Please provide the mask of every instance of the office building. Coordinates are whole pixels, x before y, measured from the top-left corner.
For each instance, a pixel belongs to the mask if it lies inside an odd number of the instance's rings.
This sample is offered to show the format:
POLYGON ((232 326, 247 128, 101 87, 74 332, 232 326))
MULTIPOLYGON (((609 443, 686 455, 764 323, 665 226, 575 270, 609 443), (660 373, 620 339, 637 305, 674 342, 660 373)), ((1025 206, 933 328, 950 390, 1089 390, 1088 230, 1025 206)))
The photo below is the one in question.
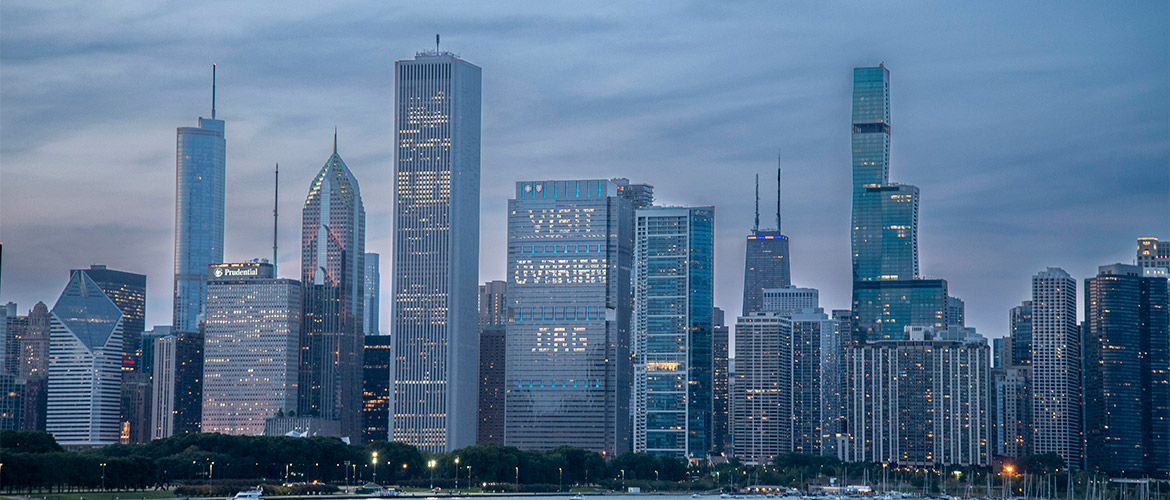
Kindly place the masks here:
POLYGON ((928 339, 923 340, 879 341, 851 347, 847 368, 849 372, 847 432, 850 438, 845 455, 851 461, 930 467, 951 465, 986 466, 990 464, 992 438, 990 425, 991 409, 990 395, 991 381, 988 347, 984 344, 928 339))
POLYGON ((503 444, 506 395, 506 358, 507 354, 506 321, 506 281, 488 281, 479 286, 479 386, 477 417, 477 444, 503 444))
POLYGON ((132 371, 124 371, 122 376, 121 401, 120 442, 124 444, 131 443, 144 443, 151 440, 152 432, 151 418, 152 392, 151 374, 143 372, 137 368, 132 371))
POLYGON ((171 334, 155 339, 152 349, 153 354, 152 373, 152 398, 150 423, 151 427, 151 438, 156 439, 169 437, 175 434, 176 410, 176 390, 182 388, 177 385, 178 365, 177 359, 180 348, 180 338, 171 334))
POLYGON ((712 376, 712 441, 711 448, 713 456, 729 452, 731 443, 729 422, 730 410, 729 392, 730 329, 725 322, 725 312, 717 307, 713 309, 712 376))
POLYGON ((1076 282, 1061 268, 1049 268, 1032 276, 1032 337, 1031 341, 1033 406, 1033 453, 1057 453, 1070 467, 1080 467, 1082 463, 1081 376, 1081 352, 1079 329, 1076 323, 1076 282))
POLYGON ((362 442, 388 441, 390 437, 389 426, 391 395, 391 382, 390 378, 393 362, 393 348, 390 335, 367 335, 364 341, 362 415, 362 442))
POLYGON ((198 118, 198 127, 181 127, 177 129, 177 170, 175 238, 175 268, 173 325, 176 332, 197 333, 199 318, 203 311, 208 265, 222 263, 223 253, 226 188, 226 146, 224 121, 216 119, 215 100, 215 69, 213 64, 212 106, 210 119, 198 118))
POLYGON ((965 326, 965 304, 963 300, 956 297, 948 296, 948 321, 950 325, 965 326))
POLYGON ((841 370, 845 366, 843 358, 844 352, 837 323, 824 314, 823 309, 815 308, 791 313, 791 325, 792 451, 799 453, 830 456, 837 456, 837 440, 844 430, 842 426, 841 370))
POLYGON ((515 195, 508 205, 508 259, 505 376, 505 445, 528 449, 550 449, 565 445, 583 448, 612 456, 631 450, 630 391, 632 380, 629 339, 632 306, 631 269, 633 264, 634 208, 624 194, 645 191, 620 189, 628 184, 627 180, 517 181, 515 195))
POLYGON ((481 83, 481 69, 449 52, 419 52, 414 59, 395 62, 395 147, 396 169, 392 287, 394 301, 392 325, 396 354, 392 440, 433 452, 448 451, 472 445, 476 437, 476 406, 466 403, 475 400, 477 392, 476 286, 478 282, 481 83))
POLYGON ((759 229, 759 188, 758 175, 756 181, 756 192, 755 221, 751 234, 747 236, 745 262, 743 302, 743 315, 763 310, 763 290, 767 289, 787 287, 791 285, 789 249, 789 239, 781 233, 780 189, 780 171, 777 170, 777 205, 775 229, 759 229))
POLYGON ((17 375, 20 370, 20 351, 22 340, 28 328, 28 316, 18 316, 18 308, 16 303, 10 302, 0 309, 0 335, 0 344, 3 348, 0 352, 0 374, 17 375))
POLYGON ((478 323, 480 327, 491 325, 502 325, 506 324, 507 313, 506 295, 507 281, 493 280, 479 285, 478 314, 478 323))
POLYGON ((919 190, 916 186, 901 184, 886 184, 875 186, 865 186, 855 192, 854 211, 854 281, 891 280, 913 280, 918 274, 917 232, 919 208, 919 190))
POLYGON ((51 312, 46 430, 53 435, 58 443, 67 447, 85 447, 112 444, 119 442, 122 348, 122 312, 85 272, 73 271, 68 284, 51 312))
POLYGON ((140 347, 140 355, 138 365, 136 369, 153 376, 154 358, 154 341, 160 338, 171 335, 171 330, 169 325, 155 325, 152 329, 144 332, 139 341, 140 347))
POLYGON ((1085 279, 1084 376, 1084 398, 1086 438, 1086 466, 1115 476, 1146 477, 1170 474, 1170 323, 1170 300, 1165 277, 1145 277, 1140 266, 1113 264, 1099 267, 1098 276, 1085 279))
POLYGON ((712 422, 714 221, 714 207, 652 207, 637 210, 636 217, 634 265, 634 356, 635 370, 634 451, 684 460, 704 460, 711 449, 712 422))
POLYGON ((277 414, 296 410, 298 353, 301 323, 301 283, 296 280, 275 278, 273 266, 266 262, 211 265, 207 287, 203 379, 202 431, 238 435, 259 435, 264 432, 265 420, 277 414))
POLYGON ((49 347, 51 315, 46 305, 42 302, 38 302, 29 312, 27 318, 27 328, 20 342, 20 350, 17 361, 19 365, 17 375, 24 378, 47 377, 48 367, 48 351, 49 347))
POLYGON ((379 254, 367 252, 365 256, 365 277, 363 309, 363 331, 366 336, 380 335, 379 328, 380 279, 379 262, 379 254))
POLYGON ((1032 358, 1032 301, 1022 301, 1021 305, 1013 307, 1009 310, 1009 335, 1012 340, 1011 345, 1011 363, 1015 365, 1030 365, 1032 358))
POLYGON ((993 454, 997 456, 1013 458, 1021 458, 1031 454, 1032 424, 1031 412, 1032 408, 1032 399, 1030 389, 1031 367, 1024 365, 1010 365, 993 369, 994 399, 994 409, 993 420, 995 429, 993 454))
POLYGON ((361 434, 362 408, 362 351, 365 292, 365 213, 358 182, 338 153, 335 134, 333 153, 312 182, 302 212, 302 277, 303 322, 300 345, 299 402, 298 414, 339 421, 342 434, 356 440, 361 434))
POLYGON ((847 346, 856 342, 853 337, 852 316, 852 309, 832 309, 830 315, 831 319, 837 322, 841 337, 842 343, 847 346))
POLYGON ((146 303, 146 275, 108 269, 106 265, 94 264, 88 269, 76 270, 86 273, 106 294, 118 307, 123 315, 123 352, 122 370, 131 371, 136 368, 140 355, 139 340, 144 331, 146 303))
POLYGON ((1136 261, 1138 266, 1142 268, 1161 268, 1166 269, 1170 268, 1170 241, 1161 241, 1157 238, 1151 237, 1140 237, 1137 241, 1136 261))
POLYGON ((735 374, 731 389, 731 423, 734 446, 733 456, 747 464, 758 465, 770 463, 775 456, 792 451, 792 319, 777 313, 761 313, 738 317, 735 330, 735 374))
POLYGON ((17 431, 22 430, 22 420, 25 406, 24 397, 26 379, 9 374, 0 374, 0 431, 17 431))
POLYGON ((927 326, 942 330, 948 325, 947 282, 941 279, 914 279, 910 280, 879 280, 854 282, 853 293, 854 306, 853 329, 854 341, 903 340, 906 326, 927 326))
POLYGON ((804 288, 792 286, 777 288, 767 288, 762 291, 763 302, 759 312, 772 312, 785 313, 789 315, 800 312, 806 309, 815 309, 819 307, 819 290, 812 288, 804 288))

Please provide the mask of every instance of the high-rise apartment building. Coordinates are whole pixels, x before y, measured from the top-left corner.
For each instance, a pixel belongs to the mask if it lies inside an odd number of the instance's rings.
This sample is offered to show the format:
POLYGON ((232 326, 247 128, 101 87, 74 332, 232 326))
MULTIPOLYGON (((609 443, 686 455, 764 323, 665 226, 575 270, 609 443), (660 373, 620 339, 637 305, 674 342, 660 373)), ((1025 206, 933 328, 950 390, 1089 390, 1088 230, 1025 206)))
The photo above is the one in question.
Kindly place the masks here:
POLYGON ((392 333, 395 337, 394 405, 391 439, 434 452, 448 451, 474 444, 476 436, 476 406, 466 402, 475 400, 477 392, 476 286, 478 281, 481 83, 481 69, 449 52, 419 52, 414 59, 395 62, 395 146, 396 168, 392 287, 394 296, 392 333))
POLYGON ((1153 237, 1140 237, 1137 241, 1136 261, 1138 266, 1144 268, 1170 268, 1170 241, 1161 241, 1157 238, 1153 237))
POLYGON ((630 450, 630 392, 632 372, 629 341, 632 306, 631 277, 634 237, 634 208, 625 193, 646 193, 643 189, 629 189, 626 179, 523 181, 516 183, 515 197, 508 202, 508 273, 506 293, 505 444, 526 449, 549 449, 564 445, 579 447, 613 456, 630 450))
POLYGON ((940 279, 912 279, 908 280, 879 280, 854 282, 853 293, 853 332, 855 341, 904 340, 905 326, 921 326, 944 330, 948 324, 947 281, 940 279))
POLYGON ((789 239, 781 233, 780 188, 780 171, 777 170, 777 198, 776 229, 763 229, 759 228, 759 194, 758 175, 756 182, 756 199, 755 222, 751 234, 747 236, 745 262, 743 302, 742 307, 744 315, 763 310, 763 291, 767 289, 787 287, 791 285, 789 249, 789 239))
POLYGON ((791 313, 792 425, 792 452, 836 457, 838 440, 844 430, 842 426, 843 408, 841 371, 845 365, 843 358, 844 352, 838 324, 827 316, 819 307, 791 313))
POLYGON ((365 293, 365 213, 358 182, 338 153, 335 135, 333 152, 312 182, 302 212, 302 327, 300 331, 299 415, 340 421, 341 434, 355 440, 361 435, 362 403, 363 330, 365 293))
POLYGON ((812 288, 804 288, 792 286, 777 288, 767 288, 762 291, 763 299, 762 307, 758 308, 760 312, 776 312, 790 315, 808 309, 815 309, 819 307, 819 290, 812 288))
POLYGON ((993 419, 995 431, 993 453, 998 456, 1020 458, 1031 454, 1032 426, 1032 400, 1030 387, 1031 381, 1031 367, 1022 365, 1011 365, 993 369, 994 408, 993 419))
POLYGON ((730 329, 725 322, 725 312, 717 307, 713 309, 712 376, 712 438, 711 448, 713 456, 730 451, 730 430, 729 423, 730 409, 729 396, 730 329))
POLYGON ((225 122, 216 118, 214 64, 211 119, 199 118, 197 127, 181 127, 177 129, 177 162, 175 268, 173 327, 178 332, 190 333, 197 332, 199 317, 203 312, 208 265, 222 263, 223 253, 226 188, 226 155, 225 122))
POLYGON ((1085 327, 1083 332, 1084 372, 1084 396, 1087 467, 1120 476, 1145 477, 1170 473, 1170 323, 1170 296, 1167 289, 1167 279, 1162 277, 1145 277, 1140 266, 1116 264, 1099 267, 1097 277, 1085 279, 1085 327))
POLYGON ((991 401, 989 393, 991 378, 987 344, 924 339, 873 342, 851 347, 847 368, 849 372, 847 432, 850 438, 845 455, 847 460, 929 467, 944 465, 987 466, 990 462, 992 438, 990 425, 991 401))
POLYGON ((261 435, 264 431, 265 419, 296 409, 298 356, 301 322, 301 283, 296 280, 275 278, 273 266, 266 262, 210 265, 205 310, 205 332, 203 378, 202 431, 240 435, 261 435))
POLYGON ((735 331, 735 373, 731 391, 731 424, 734 446, 733 456, 748 464, 768 464, 777 455, 792 451, 792 319, 777 313, 754 313, 737 319, 735 331))
POLYGON ((174 429, 176 418, 176 398, 178 366, 177 360, 180 338, 171 334, 155 339, 152 349, 153 356, 152 371, 152 401, 150 413, 151 437, 155 439, 169 437, 175 434, 174 429))
POLYGON ((1033 453, 1057 453, 1069 467, 1080 467, 1082 462, 1081 375, 1081 351, 1079 329, 1076 322, 1076 282, 1063 269, 1051 267, 1032 276, 1032 337, 1031 341, 1033 408, 1033 453))
POLYGON ((506 282, 497 280, 479 285, 479 388, 477 418, 477 444, 504 444, 506 391, 506 365, 507 347, 506 324, 506 282))
POLYGON ((635 366, 634 401, 634 451, 686 460, 704 460, 711 449, 712 415, 714 243, 715 207, 652 207, 637 210, 635 228, 633 354, 635 366))
POLYGON ((363 302, 363 331, 366 336, 375 336, 379 334, 380 275, 379 260, 380 254, 368 252, 365 255, 364 297, 363 302))
POLYGON ((1021 305, 1013 307, 1009 310, 1009 335, 1011 339, 1011 363, 1015 365, 1030 365, 1032 358, 1032 301, 1022 301, 1021 305))
POLYGON ((122 349, 122 312, 87 274, 81 271, 73 271, 68 284, 51 312, 46 430, 63 446, 98 446, 117 443, 119 439, 122 349))
POLYGON ((364 342, 362 419, 362 442, 366 443, 389 440, 389 425, 391 394, 391 381, 390 376, 393 365, 393 348, 390 335, 367 335, 364 342))

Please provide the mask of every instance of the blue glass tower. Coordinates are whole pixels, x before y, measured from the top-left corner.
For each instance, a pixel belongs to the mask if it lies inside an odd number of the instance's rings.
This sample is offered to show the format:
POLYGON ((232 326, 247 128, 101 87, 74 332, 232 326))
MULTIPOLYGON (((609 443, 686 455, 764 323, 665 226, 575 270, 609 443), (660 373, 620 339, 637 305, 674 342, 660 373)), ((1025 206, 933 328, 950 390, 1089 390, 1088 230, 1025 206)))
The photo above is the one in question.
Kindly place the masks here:
POLYGON ((211 119, 199 118, 198 127, 181 127, 177 129, 176 223, 173 328, 175 332, 188 333, 197 331, 199 318, 203 311, 208 265, 223 263, 223 251, 225 206, 226 146, 224 121, 215 119, 215 79, 213 66, 213 86, 211 119))

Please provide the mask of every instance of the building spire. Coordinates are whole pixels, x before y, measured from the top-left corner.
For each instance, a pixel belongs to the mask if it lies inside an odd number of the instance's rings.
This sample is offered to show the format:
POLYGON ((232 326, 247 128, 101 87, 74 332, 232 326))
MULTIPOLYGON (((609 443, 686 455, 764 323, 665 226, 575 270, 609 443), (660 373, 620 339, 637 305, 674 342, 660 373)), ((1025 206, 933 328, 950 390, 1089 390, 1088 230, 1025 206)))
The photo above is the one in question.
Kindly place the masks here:
POLYGON ((776 229, 777 233, 781 233, 781 175, 782 171, 780 165, 781 160, 779 150, 778 152, 777 184, 777 196, 776 219, 776 229))
POLYGON ((273 235, 273 258, 272 262, 273 268, 273 277, 278 277, 277 272, 277 250, 278 206, 279 192, 278 188, 279 180, 279 164, 276 162, 274 176, 274 207, 273 214, 274 218, 273 235))
POLYGON ((216 65, 217 64, 213 63, 213 77, 212 100, 212 104, 211 119, 214 120, 216 115, 215 101, 216 95, 216 65))
POLYGON ((334 142, 333 153, 335 156, 337 153, 337 127, 335 126, 334 142))
POLYGON ((757 173, 755 179, 755 216, 753 228, 753 233, 758 232, 759 228, 759 177, 757 173))

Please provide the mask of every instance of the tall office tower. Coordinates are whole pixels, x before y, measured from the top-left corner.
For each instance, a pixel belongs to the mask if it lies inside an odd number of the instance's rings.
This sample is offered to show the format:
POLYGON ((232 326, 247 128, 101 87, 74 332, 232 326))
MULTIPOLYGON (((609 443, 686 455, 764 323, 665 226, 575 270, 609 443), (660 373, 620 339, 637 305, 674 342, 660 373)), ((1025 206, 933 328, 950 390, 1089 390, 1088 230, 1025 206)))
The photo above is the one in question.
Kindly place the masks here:
POLYGON ((199 118, 198 127, 181 127, 177 129, 176 233, 173 326, 178 333, 197 333, 199 317, 203 312, 208 266, 223 262, 226 176, 226 156, 225 123, 215 117, 215 81, 213 64, 212 108, 210 119, 199 118))
POLYGON ((0 374, 0 431, 15 431, 22 430, 23 426, 21 419, 23 415, 25 404, 23 400, 26 383, 26 379, 9 374, 0 374))
POLYGON ((1170 241, 1161 241, 1157 238, 1151 237, 1142 237, 1137 239, 1137 254, 1136 261, 1138 266, 1144 268, 1170 268, 1170 241))
POLYGON ((714 207, 652 207, 636 210, 634 269, 634 353, 635 372, 634 451, 686 460, 704 460, 711 449, 712 419, 713 335, 714 207))
POLYGON ((479 257, 481 69, 449 52, 419 52, 414 59, 395 62, 395 138, 396 164, 393 277, 394 302, 392 328, 395 339, 394 403, 392 439, 436 453, 473 445, 476 437, 476 407, 466 402, 475 400, 477 389, 476 291, 479 257))
POLYGON ((758 175, 756 182, 756 190, 755 223, 751 233, 747 238, 745 262, 743 302, 743 315, 761 311, 763 299, 762 293, 764 289, 787 287, 791 285, 789 246, 789 239, 781 233, 780 187, 780 171, 777 170, 777 208, 775 229, 759 229, 759 194, 758 175))
POLYGON ((153 375, 154 359, 154 341, 160 338, 171 335, 171 330, 169 325, 156 325, 150 330, 145 331, 140 339, 140 347, 141 355, 139 361, 137 370, 140 370, 149 375, 153 375))
POLYGON ((301 283, 296 280, 275 278, 272 263, 213 264, 209 269, 205 310, 205 332, 202 419, 202 431, 238 435, 258 435, 264 432, 265 419, 296 409, 298 353, 301 324, 301 283))
POLYGON ((16 315, 17 306, 15 302, 11 302, 0 307, 0 374, 9 373, 10 368, 8 365, 6 353, 10 343, 7 329, 8 317, 16 315))
POLYGON ((68 284, 52 310, 50 340, 46 428, 62 446, 98 446, 118 443, 121 382, 122 339, 121 335, 123 314, 95 282, 85 272, 73 271, 68 284))
POLYGON ((303 322, 300 345, 299 415, 339 421, 342 435, 356 440, 361 434, 363 312, 365 289, 365 213, 358 182, 337 152, 336 134, 333 153, 312 182, 302 212, 302 278, 303 322))
POLYGON ((730 328, 726 325, 724 311, 717 307, 713 309, 712 386, 712 440, 711 449, 713 455, 718 455, 730 450, 729 403, 729 382, 730 328))
POLYGON ((123 354, 122 369, 126 371, 135 370, 140 356, 139 339, 144 331, 146 303, 146 285, 147 279, 146 275, 108 269, 106 265, 94 264, 88 269, 79 269, 94 281, 118 307, 123 314, 123 354))
POLYGON ((848 309, 832 309, 830 317, 837 322, 841 336, 842 344, 847 346, 854 343, 852 321, 852 310, 848 309))
POLYGON ((735 373, 731 391, 731 423, 735 457, 748 464, 768 464, 777 455, 792 451, 792 319, 777 313, 755 313, 738 318, 735 330, 735 373))
POLYGON ((1032 360, 1032 331, 1033 327, 1032 316, 1032 301, 1022 301, 1021 305, 1012 307, 1009 312, 1009 335, 1012 339, 1011 346, 1011 364, 1018 365, 1030 365, 1032 360))
POLYGON ((1032 402, 1030 389, 1031 377, 1031 366, 1010 365, 993 369, 994 405, 993 421, 995 430, 993 451, 995 455, 1018 458, 1031 454, 1032 422, 1031 416, 1032 402))
POLYGON ((990 424, 991 402, 989 392, 992 385, 988 348, 985 343, 931 340, 873 341, 852 347, 848 367, 850 385, 846 392, 849 401, 847 417, 849 441, 846 456, 848 460, 916 466, 963 465, 985 466, 989 464, 992 439, 990 424))
POLYGON ((629 339, 632 306, 631 277, 634 237, 634 211, 631 200, 622 196, 623 180, 517 181, 515 195, 508 205, 508 259, 505 382, 505 444, 525 449, 549 449, 565 445, 583 448, 613 456, 630 450, 630 389, 632 382, 629 339))
POLYGON ((791 314, 800 312, 806 309, 815 309, 819 307, 819 290, 812 288, 804 288, 792 286, 777 288, 767 288, 762 290, 763 300, 758 312, 774 312, 791 314))
POLYGON ((172 335, 166 335, 155 340, 153 347, 152 389, 151 422, 151 439, 165 438, 174 435, 174 426, 176 418, 176 390, 178 389, 176 376, 179 372, 177 368, 177 356, 179 348, 179 337, 172 335))
POLYGON ((4 316, 0 318, 3 323, 2 338, 3 349, 0 353, 4 359, 0 363, 0 373, 14 375, 18 374, 20 370, 20 350, 23 338, 28 330, 28 316, 18 316, 17 303, 9 302, 4 308, 4 316))
POLYGON ((840 370, 845 366, 843 359, 844 352, 837 324, 819 308, 813 308, 791 314, 792 328, 791 354, 792 380, 792 452, 830 456, 837 456, 837 438, 843 434, 840 370))
POLYGON ((365 337, 363 362, 362 443, 389 440, 389 425, 391 394, 391 382, 390 377, 393 361, 392 337, 388 335, 369 335, 365 337))
POLYGON ((38 302, 28 314, 28 327, 21 341, 20 348, 18 376, 26 379, 23 397, 24 408, 21 422, 23 430, 45 430, 45 414, 47 406, 47 384, 48 376, 51 314, 44 302, 38 302))
POLYGON ((379 254, 367 252, 365 256, 365 272, 363 308, 363 333, 369 337, 379 335, 380 273, 379 268, 379 254))
POLYGON ((178 332, 172 367, 175 371, 172 375, 174 383, 173 392, 173 401, 171 429, 173 434, 196 433, 201 432, 201 424, 203 400, 204 350, 205 329, 202 323, 195 332, 178 332))
POLYGON ((957 297, 949 296, 947 297, 948 309, 948 321, 950 325, 965 326, 965 304, 963 300, 957 297))
POLYGON ((1170 473, 1170 330, 1170 300, 1165 277, 1144 277, 1140 266, 1113 264, 1099 267, 1098 276, 1085 280, 1084 368, 1084 398, 1086 438, 1086 467, 1121 476, 1145 477, 1170 473))
POLYGON ((923 326, 943 330, 948 325, 947 281, 940 279, 912 279, 908 280, 893 280, 855 281, 853 289, 854 310, 853 327, 854 341, 905 340, 905 326, 923 326))
POLYGON ((1082 466, 1081 371, 1081 353, 1079 331, 1076 321, 1076 282, 1063 269, 1051 267, 1032 276, 1032 335, 1031 344, 1033 375, 1033 453, 1057 453, 1070 468, 1082 466))
POLYGON ((152 387, 151 374, 146 373, 137 368, 132 371, 125 371, 122 376, 121 403, 120 442, 124 444, 133 443, 145 443, 150 441, 152 433, 151 416, 152 387))
POLYGON ((477 417, 477 444, 503 444, 506 395, 506 358, 507 354, 506 323, 506 281, 488 281, 479 286, 478 326, 479 330, 479 385, 477 417))

